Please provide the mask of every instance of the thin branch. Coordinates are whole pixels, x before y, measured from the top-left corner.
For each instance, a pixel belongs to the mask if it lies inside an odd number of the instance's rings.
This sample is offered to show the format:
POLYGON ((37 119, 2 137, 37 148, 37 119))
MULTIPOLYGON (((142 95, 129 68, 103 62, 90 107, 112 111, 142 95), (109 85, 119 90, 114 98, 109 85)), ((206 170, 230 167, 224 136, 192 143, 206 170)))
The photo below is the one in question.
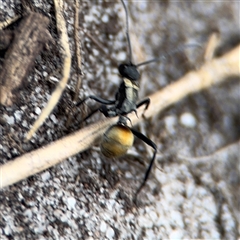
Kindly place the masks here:
POLYGON ((79 90, 82 84, 82 62, 80 48, 81 50, 81 42, 79 38, 79 17, 79 0, 75 0, 75 6, 74 23, 74 34, 75 50, 77 62, 77 72, 76 70, 77 76, 77 83, 75 89, 74 101, 76 101, 78 100, 79 90))
POLYGON ((18 15, 12 18, 9 18, 5 20, 2 22, 0 22, 0 30, 1 30, 7 27, 18 20, 21 16, 18 15))
MULTIPOLYGON (((81 41, 79 37, 79 0, 75 0, 75 4, 74 21, 74 40, 75 50, 76 62, 75 64, 76 68, 77 82, 75 88, 74 94, 73 101, 77 102, 79 95, 80 89, 82 85, 82 75, 83 77, 82 66, 81 47, 81 41)), ((68 128, 69 125, 71 124, 73 116, 71 107, 69 107, 66 109, 67 119, 65 126, 68 128)))
POLYGON ((70 75, 71 61, 71 55, 68 38, 66 25, 65 22, 63 15, 63 1, 61 0, 54 0, 56 15, 57 26, 58 32, 60 35, 60 40, 62 48, 62 56, 64 57, 63 64, 63 76, 61 80, 58 84, 49 101, 47 105, 43 110, 41 114, 32 127, 26 136, 26 141, 30 140, 33 135, 42 124, 44 121, 49 115, 55 106, 58 102, 67 84, 70 75))
POLYGON ((223 161, 223 159, 227 161, 229 160, 229 158, 230 154, 239 155, 240 140, 239 140, 235 142, 223 147, 224 148, 219 149, 211 154, 209 155, 198 157, 188 157, 180 155, 177 155, 177 157, 179 161, 191 166, 206 166, 212 164, 210 165, 215 165, 217 161, 223 161))
MULTIPOLYGON (((91 147, 110 125, 115 124, 118 118, 106 118, 105 120, 98 122, 76 132, 39 149, 26 154, 15 159, 1 166, 0 167, 0 184, 1 188, 15 183, 28 177, 44 170, 62 161, 67 158, 85 150, 91 147)), ((190 72, 178 81, 172 84, 150 96, 151 104, 144 114, 146 118, 150 118, 171 105, 181 100, 185 97, 189 95, 210 87, 214 85, 230 79, 229 76, 240 76, 240 70, 239 65, 240 61, 240 45, 218 59, 214 59, 204 64, 199 70, 190 72)), ((137 118, 134 113, 129 115, 134 125, 142 121, 142 118, 137 118)), ((138 116, 141 116, 143 112, 144 106, 140 109, 139 107, 138 116)))
POLYGON ((204 59, 206 61, 208 61, 212 59, 214 55, 215 51, 218 46, 220 42, 220 37, 218 33, 214 32, 215 33, 211 34, 210 39, 209 37, 208 43, 205 50, 204 59))

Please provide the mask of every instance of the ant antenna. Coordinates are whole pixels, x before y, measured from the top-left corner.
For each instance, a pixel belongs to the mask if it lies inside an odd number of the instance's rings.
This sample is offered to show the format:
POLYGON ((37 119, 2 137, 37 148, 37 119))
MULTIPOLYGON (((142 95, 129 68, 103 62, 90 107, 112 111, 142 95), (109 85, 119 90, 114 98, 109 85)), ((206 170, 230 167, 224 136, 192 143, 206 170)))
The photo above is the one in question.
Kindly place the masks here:
POLYGON ((128 12, 127 8, 125 4, 124 0, 121 0, 122 3, 125 11, 126 17, 126 36, 128 44, 129 52, 129 61, 131 65, 132 63, 132 51, 130 38, 129 33, 129 25, 128 12))
POLYGON ((189 44, 181 46, 180 46, 173 50, 158 58, 156 58, 149 60, 146 61, 138 64, 136 66, 138 67, 144 65, 146 65, 153 62, 157 62, 162 60, 166 60, 166 58, 171 56, 176 53, 179 52, 183 51, 185 48, 194 47, 198 47, 202 48, 202 46, 201 45, 196 43, 191 43, 193 44, 189 44))

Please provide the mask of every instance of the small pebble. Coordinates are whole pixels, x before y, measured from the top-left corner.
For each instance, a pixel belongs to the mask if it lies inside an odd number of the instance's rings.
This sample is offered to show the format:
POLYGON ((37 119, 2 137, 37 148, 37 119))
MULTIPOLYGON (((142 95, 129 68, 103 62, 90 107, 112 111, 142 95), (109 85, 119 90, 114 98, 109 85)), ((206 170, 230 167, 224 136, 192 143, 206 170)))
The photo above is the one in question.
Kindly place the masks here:
POLYGON ((114 235, 115 235, 114 230, 110 227, 107 229, 106 236, 108 239, 113 239, 114 235))
POLYGON ((102 232, 106 232, 107 226, 105 222, 106 221, 102 221, 100 225, 100 231, 102 232))
POLYGON ((105 14, 102 18, 102 22, 106 23, 110 20, 109 19, 108 15, 105 14))
POLYGON ((14 117, 13 116, 9 116, 5 114, 4 113, 4 118, 9 125, 13 125, 15 121, 14 122, 14 117))
POLYGON ((35 112, 38 116, 41 112, 41 109, 38 107, 35 108, 35 112))
POLYGON ((174 135, 176 131, 175 128, 177 121, 176 117, 174 116, 168 116, 164 118, 165 126, 168 132, 173 135, 173 133, 174 135))
POLYGON ((190 113, 186 112, 184 113, 180 116, 180 123, 184 126, 188 128, 192 128, 196 127, 196 123, 197 124, 195 116, 190 113))
POLYGON ((45 172, 41 175, 43 181, 45 182, 50 179, 51 176, 49 172, 47 171, 45 172))
POLYGON ((15 111, 14 115, 17 121, 21 121, 22 116, 22 112, 18 110, 16 111, 15 111))
POLYGON ((76 199, 73 197, 68 197, 67 199, 68 209, 70 209, 70 210, 75 208, 76 203, 76 199))

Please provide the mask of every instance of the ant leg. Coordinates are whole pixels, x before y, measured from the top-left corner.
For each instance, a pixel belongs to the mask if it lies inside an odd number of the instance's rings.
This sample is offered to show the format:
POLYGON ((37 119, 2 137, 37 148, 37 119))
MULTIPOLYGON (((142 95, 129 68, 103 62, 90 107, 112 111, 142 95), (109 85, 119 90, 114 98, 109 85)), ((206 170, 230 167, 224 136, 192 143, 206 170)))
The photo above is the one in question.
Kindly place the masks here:
POLYGON ((97 102, 107 105, 111 105, 115 104, 116 100, 106 100, 96 96, 92 95, 89 96, 82 100, 77 103, 76 102, 76 106, 79 106, 85 102, 86 100, 91 99, 95 100, 97 102))
POLYGON ((151 160, 147 169, 145 173, 144 179, 142 183, 137 190, 135 194, 135 198, 133 199, 137 199, 137 196, 141 190, 144 186, 148 178, 152 168, 155 158, 157 150, 157 147, 155 143, 151 141, 151 140, 141 133, 133 129, 131 129, 132 133, 137 137, 150 146, 154 149, 154 152, 151 160))
POLYGON ((147 109, 150 103, 150 98, 148 98, 143 100, 137 104, 137 108, 138 108, 143 105, 146 105, 142 115, 143 115, 144 118, 144 113, 147 109))
POLYGON ((88 115, 88 116, 84 118, 81 122, 84 122, 85 121, 97 112, 99 111, 99 108, 98 108, 94 110, 88 115))
MULTIPOLYGON (((91 99, 95 100, 95 101, 106 105, 110 105, 115 104, 116 100, 106 100, 99 97, 93 96, 95 95, 91 95, 82 100, 75 104, 77 105, 75 106, 79 106, 85 102, 86 100, 91 99)), ((101 107, 97 109, 96 109, 92 112, 86 117, 80 122, 83 122, 85 121, 98 111, 100 110, 101 112, 102 107, 101 107)))
MULTIPOLYGON (((147 109, 150 103, 150 99, 148 98, 146 99, 145 99, 140 102, 136 105, 136 109, 133 109, 131 112, 135 112, 135 113, 138 119, 137 109, 136 111, 137 107, 138 108, 143 105, 146 105, 144 111, 142 115, 144 119, 144 113, 147 109)), ((128 113, 130 113, 129 111, 128 113)))

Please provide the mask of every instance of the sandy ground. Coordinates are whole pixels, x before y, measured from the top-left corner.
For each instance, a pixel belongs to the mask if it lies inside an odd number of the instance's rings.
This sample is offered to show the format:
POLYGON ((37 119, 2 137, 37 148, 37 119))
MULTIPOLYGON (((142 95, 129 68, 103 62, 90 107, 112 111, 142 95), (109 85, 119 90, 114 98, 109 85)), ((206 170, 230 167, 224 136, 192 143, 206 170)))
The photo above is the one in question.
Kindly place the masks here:
MULTIPOLYGON (((1 189, 0 202, 0 239, 178 239, 237 239, 239 235, 239 174, 240 156, 239 152, 240 124, 239 110, 240 94, 239 78, 233 78, 227 82, 186 98, 177 104, 135 127, 156 143, 158 150, 155 164, 149 180, 139 196, 137 206, 132 202, 133 195, 144 176, 144 173, 153 151, 137 139, 129 154, 119 159, 111 160, 103 158, 97 145, 88 151, 70 158, 58 165, 11 186, 1 189)), ((136 63, 149 59, 165 55, 180 46, 191 43, 199 43, 203 48, 193 48, 173 54, 165 60, 140 68, 141 72, 139 98, 141 99, 175 81, 189 71, 199 68, 203 63, 203 49, 213 31, 219 33, 221 41, 215 56, 220 56, 240 43, 240 4, 236 1, 178 1, 129 1, 128 5, 130 20, 130 35, 133 47, 133 58, 136 63)), ((71 78, 62 98, 52 113, 29 143, 23 143, 24 137, 47 102, 61 75, 61 57, 53 4, 48 1, 33 1, 35 10, 45 13, 51 20, 49 31, 53 39, 44 49, 41 55, 37 57, 34 69, 29 76, 20 90, 18 102, 10 107, 0 106, 0 163, 3 164, 16 157, 45 145, 80 128, 79 123, 85 114, 97 105, 90 101, 83 107, 75 108, 72 99, 77 78, 73 34, 74 2, 69 0, 64 5, 72 56, 71 78), (65 126, 70 109, 74 116, 69 126, 65 126)), ((127 58, 127 45, 125 37, 125 16, 120 1, 80 1, 79 11, 83 82, 79 98, 92 94, 112 100, 120 82, 117 66, 127 58)), ((0 1, 0 21, 13 17, 20 13, 27 14, 20 1, 0 1)), ((99 113, 90 119, 86 125, 104 117, 99 113)), ((4 52, 0 52, 0 65, 4 60, 4 52)))

